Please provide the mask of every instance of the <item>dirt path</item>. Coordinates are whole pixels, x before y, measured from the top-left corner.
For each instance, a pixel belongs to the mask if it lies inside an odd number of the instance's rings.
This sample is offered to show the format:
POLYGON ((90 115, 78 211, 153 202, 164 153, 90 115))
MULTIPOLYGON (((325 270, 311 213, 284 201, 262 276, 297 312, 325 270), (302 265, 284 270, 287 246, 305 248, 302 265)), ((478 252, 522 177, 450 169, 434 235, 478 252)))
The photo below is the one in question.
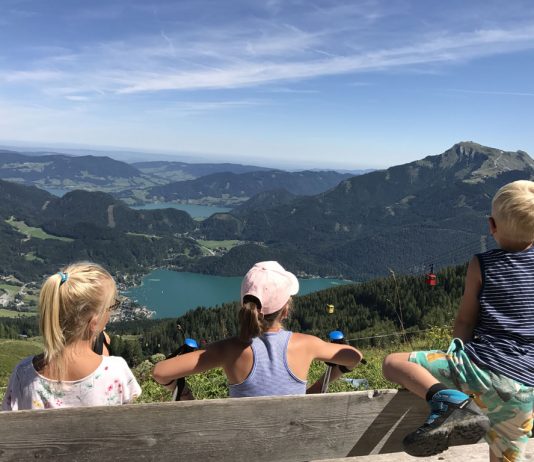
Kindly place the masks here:
POLYGON ((110 205, 107 210, 108 218, 108 227, 113 228, 115 228, 116 224, 114 218, 114 205, 110 205))

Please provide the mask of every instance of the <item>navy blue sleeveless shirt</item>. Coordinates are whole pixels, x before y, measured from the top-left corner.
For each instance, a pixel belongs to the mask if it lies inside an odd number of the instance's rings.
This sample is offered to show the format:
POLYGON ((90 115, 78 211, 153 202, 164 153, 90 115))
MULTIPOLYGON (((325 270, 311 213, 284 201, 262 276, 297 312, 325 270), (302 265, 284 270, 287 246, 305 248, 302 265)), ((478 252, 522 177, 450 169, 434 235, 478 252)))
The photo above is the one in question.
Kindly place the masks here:
POLYGON ((482 279, 482 287, 479 295, 480 315, 471 340, 465 346, 466 352, 479 366, 504 375, 528 386, 534 386, 534 246, 524 251, 514 252, 496 249, 476 255, 480 264, 482 279))

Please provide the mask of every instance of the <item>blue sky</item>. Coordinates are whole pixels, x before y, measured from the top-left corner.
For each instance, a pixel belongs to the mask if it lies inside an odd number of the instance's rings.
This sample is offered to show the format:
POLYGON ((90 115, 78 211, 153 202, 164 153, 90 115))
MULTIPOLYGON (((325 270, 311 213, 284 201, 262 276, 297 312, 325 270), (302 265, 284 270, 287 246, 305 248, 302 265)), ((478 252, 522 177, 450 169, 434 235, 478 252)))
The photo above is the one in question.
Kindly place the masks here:
POLYGON ((441 152, 463 139, 507 150, 524 150, 534 155, 534 4, 529 1, 494 1, 364 0, 360 1, 292 0, 183 0, 179 1, 111 0, 0 0, 0 141, 50 145, 103 146, 159 152, 197 153, 199 161, 234 161, 284 167, 364 168, 396 165, 441 152))

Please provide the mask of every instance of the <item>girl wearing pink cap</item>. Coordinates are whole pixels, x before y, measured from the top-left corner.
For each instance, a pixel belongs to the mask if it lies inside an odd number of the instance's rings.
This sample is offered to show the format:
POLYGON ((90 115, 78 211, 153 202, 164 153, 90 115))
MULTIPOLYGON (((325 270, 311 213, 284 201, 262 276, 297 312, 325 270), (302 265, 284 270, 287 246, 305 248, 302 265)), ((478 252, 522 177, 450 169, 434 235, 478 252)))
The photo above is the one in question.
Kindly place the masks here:
POLYGON ((357 365, 362 358, 362 353, 350 346, 326 342, 315 336, 285 331, 282 324, 288 316, 292 305, 292 296, 297 294, 299 287, 298 279, 275 261, 259 262, 251 268, 244 278, 241 288, 241 308, 239 312, 239 337, 230 338, 211 344, 204 350, 199 350, 160 362, 155 366, 153 374, 156 381, 165 384, 179 378, 209 370, 216 367, 222 367, 228 379, 230 397, 288 395, 320 392, 322 380, 307 389, 307 377, 311 362, 315 359, 335 364, 330 379, 334 380, 357 365))

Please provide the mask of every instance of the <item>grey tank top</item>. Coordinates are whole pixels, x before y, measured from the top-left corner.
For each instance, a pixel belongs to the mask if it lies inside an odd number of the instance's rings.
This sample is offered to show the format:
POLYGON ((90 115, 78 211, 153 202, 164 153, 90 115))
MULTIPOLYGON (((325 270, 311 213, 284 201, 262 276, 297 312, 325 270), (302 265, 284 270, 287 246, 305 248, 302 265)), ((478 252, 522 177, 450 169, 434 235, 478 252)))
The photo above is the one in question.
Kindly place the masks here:
POLYGON ((252 340, 253 362, 252 370, 243 382, 229 385, 229 397, 277 396, 282 395, 301 395, 306 393, 306 381, 301 380, 292 373, 287 364, 287 346, 292 333, 284 330, 276 332, 268 332, 252 340))

